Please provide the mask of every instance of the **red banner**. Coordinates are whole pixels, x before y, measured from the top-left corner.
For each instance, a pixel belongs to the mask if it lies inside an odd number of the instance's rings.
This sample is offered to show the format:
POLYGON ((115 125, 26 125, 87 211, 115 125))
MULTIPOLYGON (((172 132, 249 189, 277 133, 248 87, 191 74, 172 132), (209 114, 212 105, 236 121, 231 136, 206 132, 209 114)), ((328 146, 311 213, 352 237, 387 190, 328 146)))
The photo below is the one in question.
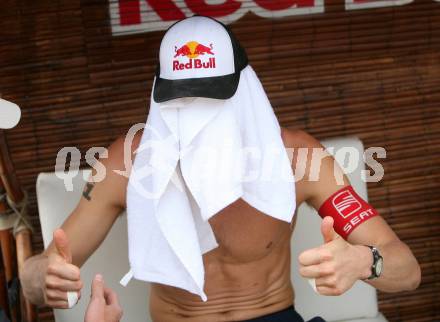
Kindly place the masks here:
POLYGON ((178 20, 195 14, 211 16, 227 24, 235 21, 239 19, 246 13, 250 11, 259 16, 268 18, 319 13, 324 12, 324 7, 323 0, 280 0, 276 1, 270 0, 225 0, 220 3, 212 4, 212 1, 198 0, 187 0, 183 1, 171 0, 110 0, 110 14, 113 35, 117 35, 141 32, 148 32, 166 29, 178 20))
MULTIPOLYGON (((110 12, 112 31, 113 35, 119 35, 143 32, 148 32, 166 29, 178 20, 197 14, 202 15, 212 16, 225 23, 231 23, 241 18, 245 13, 250 12, 262 17, 270 18, 321 13, 325 12, 324 0, 225 0, 221 1, 195 0, 110 0, 110 12)), ((349 10, 406 5, 415 0, 345 0, 345 9, 349 10)))

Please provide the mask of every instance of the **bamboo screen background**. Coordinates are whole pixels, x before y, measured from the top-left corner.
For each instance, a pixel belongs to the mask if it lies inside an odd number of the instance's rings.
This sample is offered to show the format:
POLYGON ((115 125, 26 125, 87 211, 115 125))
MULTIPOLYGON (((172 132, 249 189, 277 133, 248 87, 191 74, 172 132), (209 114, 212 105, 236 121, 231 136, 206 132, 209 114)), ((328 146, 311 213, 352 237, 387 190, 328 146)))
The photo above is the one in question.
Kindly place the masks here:
MULTIPOLYGON (((429 0, 416 0, 412 3, 398 7, 345 11, 343 1, 327 1, 324 13, 275 19, 263 19, 249 13, 231 26, 248 52, 251 63, 261 78, 282 125, 286 127, 303 129, 320 139, 338 136, 355 135, 362 139, 366 147, 381 146, 387 150, 387 159, 381 160, 385 170, 384 180, 368 185, 370 200, 402 239, 411 247, 421 264, 424 278, 418 291, 396 294, 379 293, 380 309, 390 321, 434 321, 440 319, 440 200, 438 196, 440 184, 439 158, 440 134, 440 3, 429 0)), ((19 126, 7 134, 10 152, 20 180, 30 194, 31 204, 30 209, 35 227, 39 227, 35 195, 36 174, 43 171, 53 171, 57 152, 64 146, 77 146, 84 153, 91 146, 106 146, 119 135, 124 134, 133 123, 145 121, 161 31, 123 36, 112 36, 109 22, 108 3, 103 1, 51 1, 47 0, 31 1, 3 0, 0 5, 0 91, 2 96, 18 103, 23 108, 23 119, 19 126)), ((38 228, 33 240, 37 251, 42 250, 42 239, 38 228)), ((50 320, 50 314, 41 312, 42 320, 50 320)))

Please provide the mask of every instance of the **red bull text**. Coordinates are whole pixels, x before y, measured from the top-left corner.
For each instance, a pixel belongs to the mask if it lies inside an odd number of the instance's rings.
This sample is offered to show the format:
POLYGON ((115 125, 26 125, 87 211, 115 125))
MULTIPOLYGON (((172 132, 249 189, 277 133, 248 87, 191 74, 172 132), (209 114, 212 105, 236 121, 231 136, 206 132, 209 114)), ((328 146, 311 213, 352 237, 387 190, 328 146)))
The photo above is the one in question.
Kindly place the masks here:
MULTIPOLYGON (((327 5, 323 0, 249 0, 245 1, 231 0, 213 4, 205 0, 158 0, 154 1, 150 0, 109 0, 110 6, 110 19, 113 35, 126 35, 127 33, 148 32, 166 29, 175 22, 188 16, 195 14, 212 16, 228 24, 233 22, 239 19, 249 11, 258 16, 265 18, 282 17, 300 15, 306 15, 324 13, 327 5), (142 6, 149 6, 151 11, 143 13, 142 6), (154 15, 155 19, 151 19, 150 15, 154 15)), ((393 6, 398 6, 407 5, 416 0, 343 0, 345 3, 345 10, 353 10, 393 6)), ((436 2, 440 4, 440 0, 431 0, 436 2)))
POLYGON ((200 59, 190 59, 188 63, 181 63, 177 60, 173 61, 173 71, 179 70, 192 69, 198 69, 202 68, 205 69, 214 68, 216 67, 215 62, 215 58, 208 58, 210 59, 206 62, 202 62, 202 60, 200 59))

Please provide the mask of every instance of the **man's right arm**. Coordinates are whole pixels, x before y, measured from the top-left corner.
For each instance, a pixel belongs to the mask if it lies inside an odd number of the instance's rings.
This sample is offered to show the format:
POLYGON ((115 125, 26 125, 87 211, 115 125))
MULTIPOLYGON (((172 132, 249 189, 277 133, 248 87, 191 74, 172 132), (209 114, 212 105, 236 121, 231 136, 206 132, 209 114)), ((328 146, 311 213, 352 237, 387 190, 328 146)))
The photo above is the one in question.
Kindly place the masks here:
MULTIPOLYGON (((79 269, 87 259, 98 247, 105 238, 118 216, 125 207, 126 191, 128 178, 115 172, 114 170, 124 170, 124 141, 121 137, 109 147, 108 158, 100 160, 106 170, 105 178, 95 184, 91 178, 85 188, 79 204, 62 225, 61 229, 55 231, 53 241, 43 253, 32 257, 25 262, 23 273, 21 277, 24 294, 31 302, 41 305, 46 305, 57 308, 67 308, 67 291, 74 291, 79 292, 83 286, 79 269)), ((136 148, 141 135, 137 135, 132 145, 132 151, 136 148)))

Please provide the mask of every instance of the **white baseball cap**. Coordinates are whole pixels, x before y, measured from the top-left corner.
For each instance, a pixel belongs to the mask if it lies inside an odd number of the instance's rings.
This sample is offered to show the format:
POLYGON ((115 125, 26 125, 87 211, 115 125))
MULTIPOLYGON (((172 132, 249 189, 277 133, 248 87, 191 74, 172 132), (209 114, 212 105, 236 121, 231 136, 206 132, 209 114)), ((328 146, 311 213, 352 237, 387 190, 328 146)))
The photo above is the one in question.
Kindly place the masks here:
POLYGON ((21 115, 21 111, 18 105, 0 98, 0 129, 8 129, 12 128, 17 125, 20 119, 21 115))
POLYGON ((159 63, 156 70, 156 78, 154 87, 153 98, 157 103, 177 98, 188 97, 203 97, 221 99, 228 99, 234 95, 238 86, 241 70, 248 66, 248 59, 246 53, 228 27, 213 18, 202 16, 195 16, 181 20, 169 28, 162 39, 159 55, 159 63))

